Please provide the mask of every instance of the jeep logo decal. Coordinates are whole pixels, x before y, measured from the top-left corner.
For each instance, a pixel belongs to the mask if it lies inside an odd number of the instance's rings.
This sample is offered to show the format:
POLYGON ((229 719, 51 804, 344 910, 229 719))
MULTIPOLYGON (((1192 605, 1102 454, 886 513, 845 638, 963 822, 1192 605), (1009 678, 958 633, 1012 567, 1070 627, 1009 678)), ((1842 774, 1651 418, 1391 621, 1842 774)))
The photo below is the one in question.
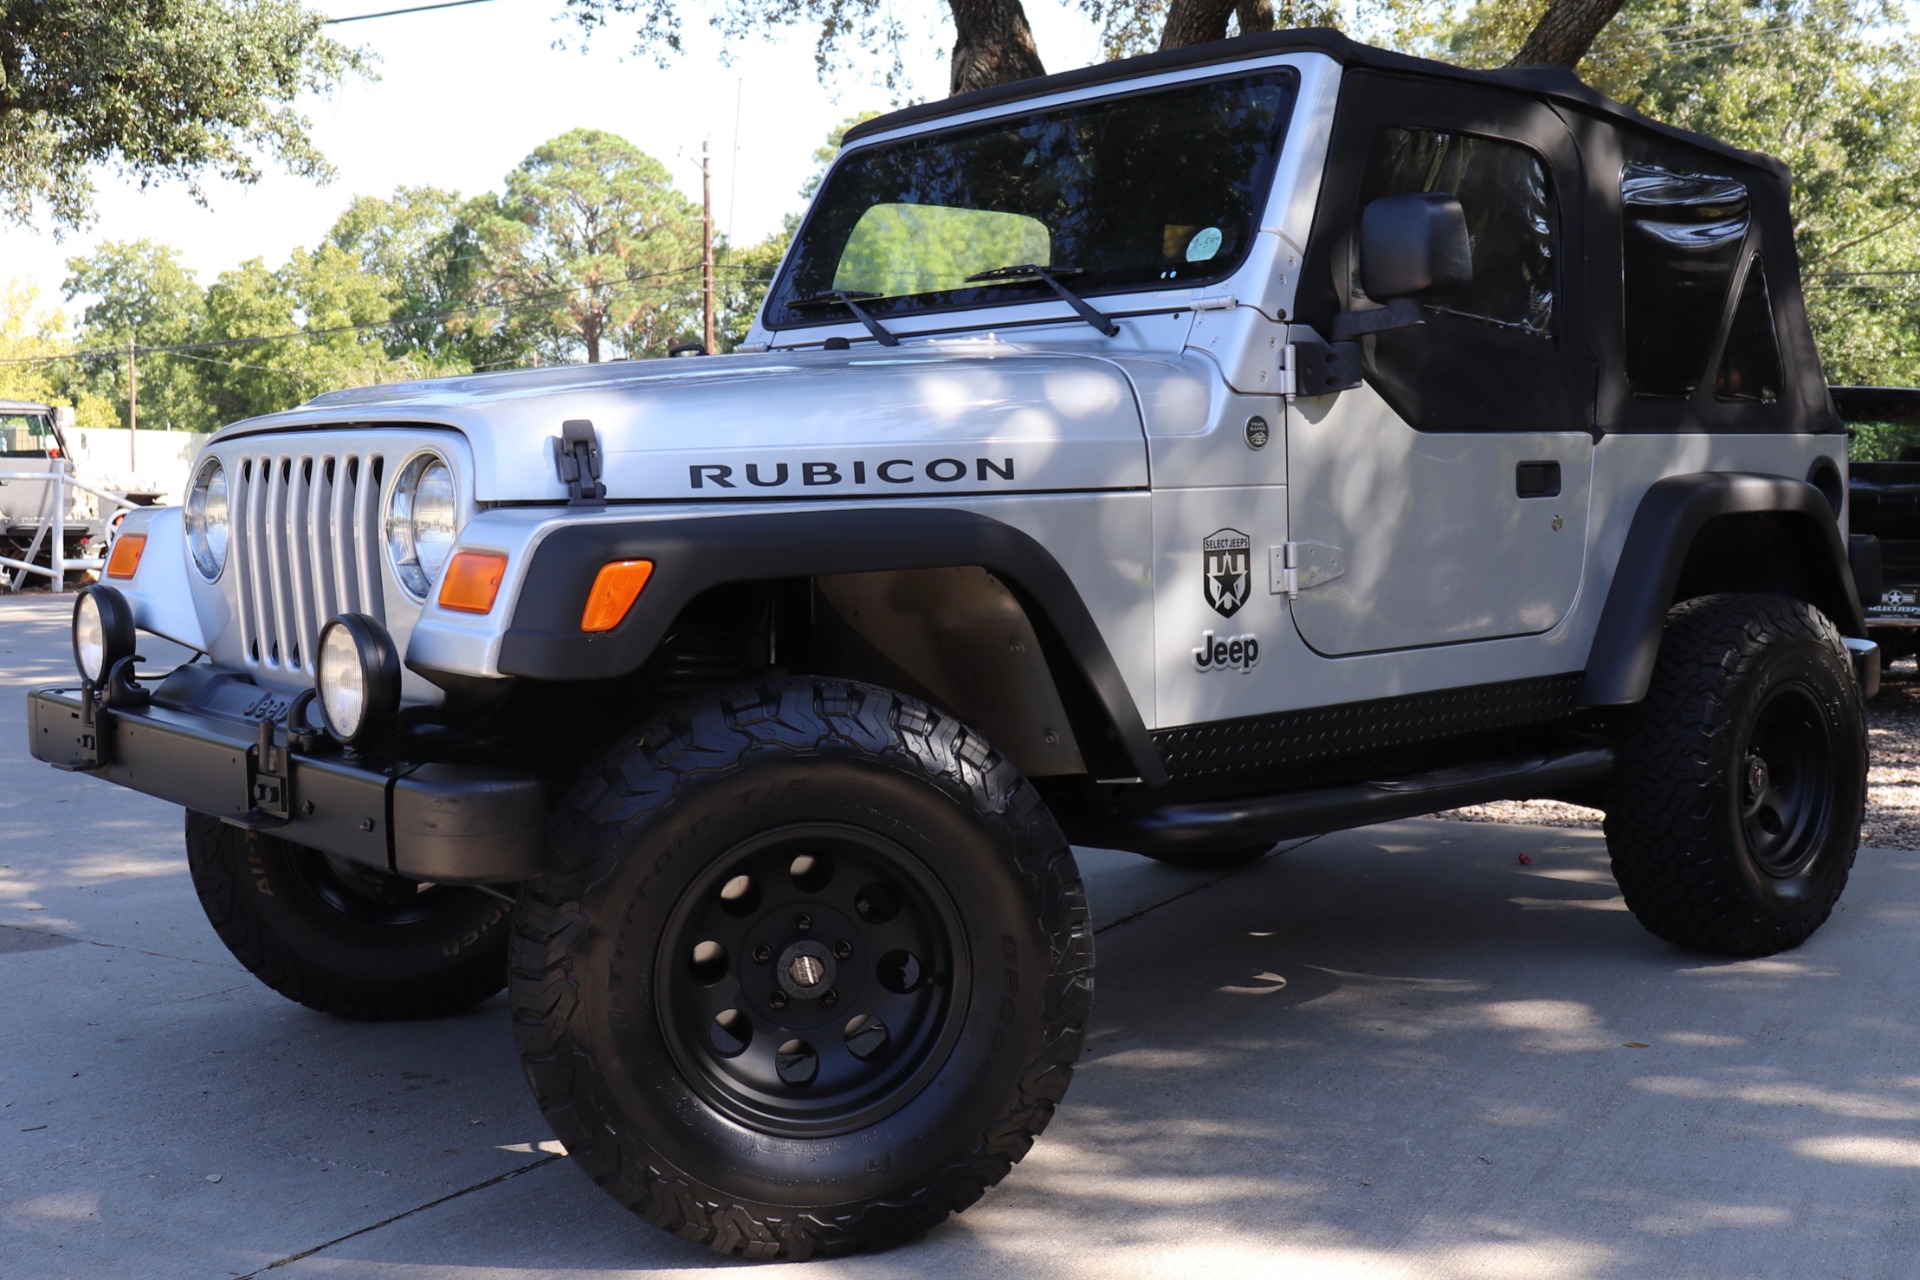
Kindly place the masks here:
POLYGON ((970 477, 983 484, 991 480, 1012 481, 1016 478, 1014 458, 975 457, 971 463, 958 458, 936 458, 923 464, 903 457, 873 461, 858 458, 849 462, 819 461, 748 463, 739 469, 727 464, 694 464, 689 466, 689 485, 692 490, 753 488, 830 487, 913 484, 921 478, 943 484, 958 483, 970 477))
POLYGON ((1227 528, 1219 530, 1203 539, 1204 574, 1203 585, 1208 604, 1223 617, 1231 617, 1246 603, 1250 593, 1250 537, 1236 530, 1227 528))

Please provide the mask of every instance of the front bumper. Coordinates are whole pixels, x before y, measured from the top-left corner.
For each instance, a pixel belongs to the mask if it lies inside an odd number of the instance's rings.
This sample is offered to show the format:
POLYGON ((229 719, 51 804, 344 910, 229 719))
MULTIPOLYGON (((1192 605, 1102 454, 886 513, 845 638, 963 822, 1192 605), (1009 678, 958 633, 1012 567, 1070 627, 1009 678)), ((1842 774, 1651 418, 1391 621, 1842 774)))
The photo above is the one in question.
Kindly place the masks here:
POLYGON ((36 758, 63 769, 84 772, 247 828, 265 830, 293 842, 412 879, 452 883, 500 883, 529 879, 542 868, 546 837, 546 800, 541 781, 524 773, 473 764, 378 762, 333 751, 292 749, 281 723, 292 700, 205 665, 190 665, 175 672, 140 706, 95 706, 90 726, 82 689, 45 688, 29 694, 29 747, 36 758))

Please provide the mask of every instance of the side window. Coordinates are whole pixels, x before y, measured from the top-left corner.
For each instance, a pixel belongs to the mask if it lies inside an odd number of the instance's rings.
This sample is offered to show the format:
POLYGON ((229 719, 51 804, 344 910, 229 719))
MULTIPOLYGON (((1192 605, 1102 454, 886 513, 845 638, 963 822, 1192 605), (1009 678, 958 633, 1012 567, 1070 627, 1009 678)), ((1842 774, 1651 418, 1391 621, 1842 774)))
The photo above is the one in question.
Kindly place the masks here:
MULTIPOLYGON (((1749 193, 1743 184, 1727 178, 1676 172, 1650 165, 1630 164, 1622 173, 1625 353, 1628 384, 1635 395, 1674 398, 1690 397, 1703 379, 1745 245, 1750 223, 1749 193)), ((1744 315, 1752 304, 1765 314, 1765 340, 1753 333, 1752 315, 1740 342, 1730 335, 1728 357, 1737 361, 1770 359, 1770 382, 1756 366, 1724 361, 1715 383, 1730 377, 1738 389, 1715 388, 1727 399, 1777 398, 1781 376, 1763 270, 1756 260, 1740 305, 1744 315), (1762 381, 1773 389, 1769 397, 1751 392, 1762 381), (1754 350, 1755 345, 1769 349, 1770 357, 1754 350)))
POLYGON ((1552 188, 1547 166, 1534 152, 1518 144, 1473 135, 1390 126, 1376 133, 1361 186, 1360 207, 1384 195, 1444 191, 1458 198, 1466 215, 1473 262, 1473 282, 1467 289, 1426 304, 1433 309, 1542 337, 1552 334, 1554 318, 1557 245, 1552 188))
POLYGON ((1778 401, 1783 381, 1782 364, 1762 257, 1756 253, 1749 257, 1746 277, 1732 318, 1715 381, 1715 397, 1724 401, 1778 401))

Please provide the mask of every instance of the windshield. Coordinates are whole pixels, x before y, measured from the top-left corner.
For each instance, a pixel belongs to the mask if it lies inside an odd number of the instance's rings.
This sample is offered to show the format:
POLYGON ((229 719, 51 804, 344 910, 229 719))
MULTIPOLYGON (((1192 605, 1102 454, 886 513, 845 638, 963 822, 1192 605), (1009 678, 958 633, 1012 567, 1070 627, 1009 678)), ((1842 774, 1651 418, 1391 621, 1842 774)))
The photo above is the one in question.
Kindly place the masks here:
POLYGON ((765 310, 770 329, 847 322, 845 306, 821 305, 818 296, 842 290, 877 315, 1032 301, 1052 291, 1034 276, 969 284, 970 275, 1016 265, 1041 265, 1066 274, 1077 294, 1191 286, 1225 278, 1240 264, 1257 226, 1294 96, 1296 75, 1284 67, 1241 76, 1188 83, 915 137, 852 151, 832 170, 809 213, 765 310))

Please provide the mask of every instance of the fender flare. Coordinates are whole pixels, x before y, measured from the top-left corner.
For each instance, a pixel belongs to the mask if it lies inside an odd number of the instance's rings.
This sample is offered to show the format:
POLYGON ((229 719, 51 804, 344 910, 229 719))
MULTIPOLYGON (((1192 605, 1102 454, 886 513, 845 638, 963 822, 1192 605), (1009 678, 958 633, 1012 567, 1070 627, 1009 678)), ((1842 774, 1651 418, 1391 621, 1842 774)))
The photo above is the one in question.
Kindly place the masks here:
POLYGON ((1582 706, 1616 706, 1638 702, 1647 691, 1680 577, 1698 534, 1710 521, 1723 516, 1772 514, 1787 517, 1824 579, 1812 584, 1811 598, 1848 637, 1865 637, 1865 622, 1845 543, 1829 500, 1811 483, 1782 476, 1746 473, 1703 473, 1668 476, 1649 487, 1635 511, 1593 641, 1578 701, 1582 706))
POLYGON ((617 522, 601 520, 559 527, 538 543, 500 648, 498 669, 505 675, 571 681, 614 678, 635 671, 654 652, 674 618, 702 591, 733 582, 867 572, 974 566, 995 573, 1014 594, 1041 635, 1064 698, 1079 680, 1108 721, 1134 774, 1150 786, 1166 782, 1165 768, 1109 648, 1069 575, 1041 544, 1026 533, 985 515, 955 508, 880 509, 766 512, 617 522), (655 568, 639 600, 618 627, 601 634, 581 633, 578 624, 596 574, 609 560, 652 559, 655 568))

